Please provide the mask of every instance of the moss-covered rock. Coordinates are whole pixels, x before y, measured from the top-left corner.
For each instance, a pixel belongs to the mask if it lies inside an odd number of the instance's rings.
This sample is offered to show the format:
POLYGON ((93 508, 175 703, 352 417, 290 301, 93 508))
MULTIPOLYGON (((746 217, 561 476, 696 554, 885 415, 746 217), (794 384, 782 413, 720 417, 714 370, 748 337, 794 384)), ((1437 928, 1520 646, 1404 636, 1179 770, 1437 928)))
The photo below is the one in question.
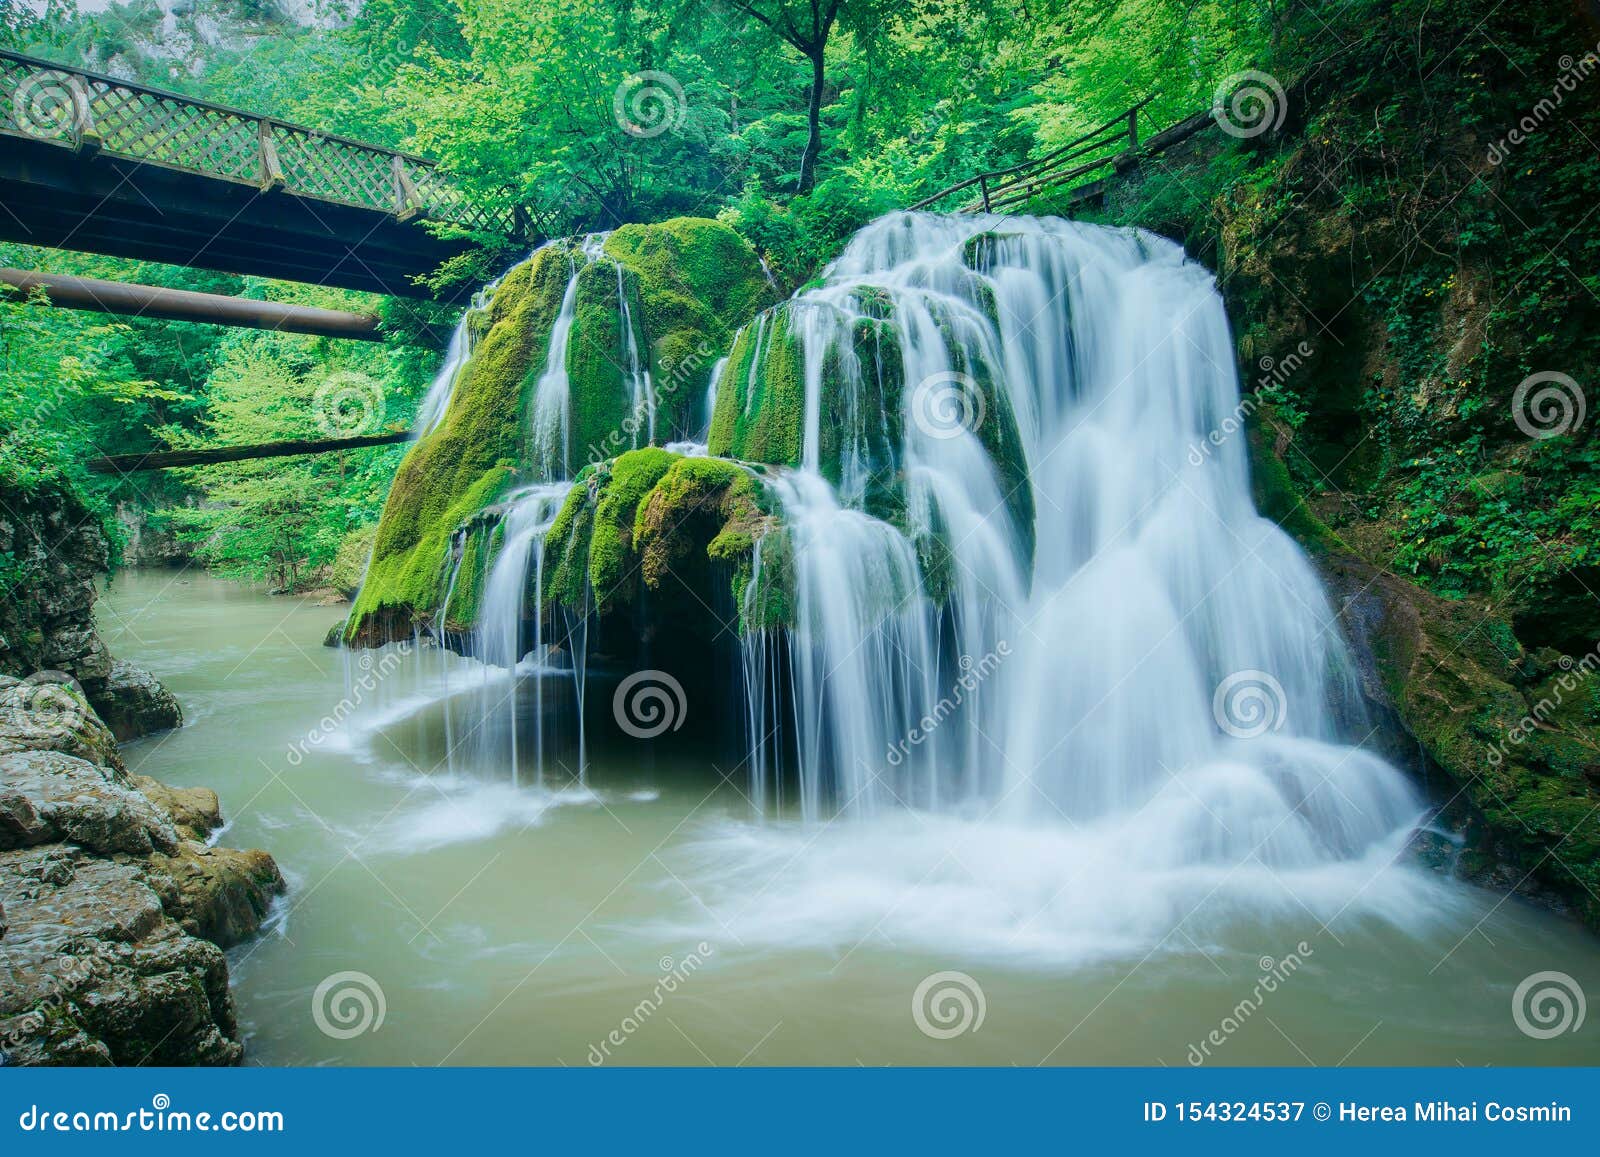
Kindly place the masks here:
POLYGON ((727 352, 740 328, 757 313, 777 302, 778 296, 750 245, 732 229, 718 222, 699 218, 675 218, 655 225, 622 225, 607 238, 603 252, 625 268, 637 305, 634 321, 642 334, 656 395, 658 441, 686 438, 696 434, 698 406, 716 361, 727 352))
POLYGON ((563 247, 551 245, 508 275, 495 293, 481 322, 482 336, 459 381, 451 405, 440 425, 412 449, 400 466, 376 534, 370 569, 350 618, 349 637, 378 642, 419 612, 430 613, 441 604, 448 575, 452 536, 464 520, 493 500, 528 459, 529 424, 523 418, 547 352, 550 334, 570 272, 569 255, 563 247))
POLYGON ((757 318, 737 336, 718 395, 709 438, 710 454, 775 465, 798 466, 803 448, 805 393, 804 353, 791 333, 790 309, 780 308, 757 318))
POLYGON ((477 343, 442 423, 410 452, 399 470, 372 545, 372 564, 349 621, 347 639, 380 642, 437 613, 454 575, 445 631, 463 630, 473 622, 494 543, 476 534, 461 535, 464 524, 502 495, 517 477, 540 473, 529 412, 549 355, 551 332, 574 269, 578 275, 566 357, 569 392, 567 435, 559 456, 571 471, 647 443, 651 432, 637 417, 629 353, 630 335, 654 383, 657 441, 689 435, 712 368, 742 324, 776 297, 752 248, 730 229, 714 221, 684 218, 653 225, 629 225, 610 235, 600 251, 563 242, 546 247, 504 279, 485 310, 468 320, 477 343))
POLYGON ((355 528, 342 539, 331 568, 329 583, 333 588, 347 599, 354 600, 362 584, 377 532, 376 525, 355 528))
POLYGON ((755 543, 775 521, 763 506, 760 485, 752 471, 726 459, 685 457, 655 448, 643 448, 597 466, 576 484, 546 538, 546 610, 559 606, 570 613, 614 617, 637 605, 643 595, 655 595, 656 615, 669 613, 665 608, 675 599, 707 601, 719 576, 726 579, 733 606, 740 606, 755 543))

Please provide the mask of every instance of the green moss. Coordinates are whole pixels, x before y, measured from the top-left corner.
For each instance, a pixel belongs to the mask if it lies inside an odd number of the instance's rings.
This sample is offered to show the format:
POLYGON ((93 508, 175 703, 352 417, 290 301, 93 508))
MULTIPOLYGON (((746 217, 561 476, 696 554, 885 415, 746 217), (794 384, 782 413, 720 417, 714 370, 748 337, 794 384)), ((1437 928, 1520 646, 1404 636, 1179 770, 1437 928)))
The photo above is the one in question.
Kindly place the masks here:
POLYGON ((678 218, 652 225, 624 225, 613 232, 605 242, 604 252, 627 269, 637 301, 636 322, 643 334, 656 395, 658 441, 694 435, 699 399, 703 396, 712 367, 732 343, 738 328, 761 310, 775 303, 778 295, 765 276, 755 251, 736 232, 719 222, 698 218, 678 218))
POLYGON ((347 599, 353 599, 361 587, 378 528, 374 525, 353 529, 342 539, 331 568, 329 584, 347 599))
POLYGON ((469 631, 476 625, 488 574, 502 539, 498 524, 479 520, 473 522, 465 532, 459 563, 455 570, 453 589, 449 591, 449 604, 441 608, 445 618, 444 626, 451 631, 469 631))
POLYGON ((719 572, 728 576, 732 597, 739 601, 750 575, 754 546, 774 526, 755 475, 739 464, 721 459, 683 457, 655 448, 643 448, 599 465, 569 496, 546 539, 546 609, 557 605, 582 614, 590 605, 602 616, 613 615, 634 604, 646 589, 657 597, 656 613, 670 615, 673 600, 687 596, 697 607, 706 599, 719 572))
POLYGON ((451 537, 464 520, 497 497, 527 457, 527 424, 521 420, 546 353, 550 332, 568 277, 568 255, 559 247, 548 247, 506 277, 487 308, 482 338, 458 385, 455 398, 442 423, 407 454, 393 483, 377 533, 367 579, 350 617, 347 638, 360 637, 368 620, 375 624, 437 608, 444 594, 451 537))
POLYGON ((601 484, 595 506, 589 552, 589 580, 596 608, 602 615, 611 612, 620 602, 631 601, 631 587, 637 576, 637 560, 634 537, 635 518, 641 503, 679 456, 661 449, 650 447, 622 454, 610 464, 609 477, 601 484))
POLYGON ((683 577, 684 569, 707 560, 736 566, 745 561, 765 523, 754 475, 734 462, 712 458, 681 458, 663 475, 637 509, 633 539, 641 554, 643 579, 650 588, 659 589, 670 573, 683 577))
POLYGON ((791 323, 788 308, 780 308, 757 319, 740 333, 730 357, 725 389, 719 390, 711 431, 709 449, 711 454, 774 465, 798 466, 803 448, 805 391, 804 357, 798 341, 791 336, 791 323))
POLYGON ((573 467, 604 459, 632 446, 633 439, 621 430, 632 413, 631 391, 625 379, 626 355, 620 320, 617 266, 604 260, 591 263, 579 272, 574 322, 566 361, 570 387, 570 421, 568 461, 573 467))

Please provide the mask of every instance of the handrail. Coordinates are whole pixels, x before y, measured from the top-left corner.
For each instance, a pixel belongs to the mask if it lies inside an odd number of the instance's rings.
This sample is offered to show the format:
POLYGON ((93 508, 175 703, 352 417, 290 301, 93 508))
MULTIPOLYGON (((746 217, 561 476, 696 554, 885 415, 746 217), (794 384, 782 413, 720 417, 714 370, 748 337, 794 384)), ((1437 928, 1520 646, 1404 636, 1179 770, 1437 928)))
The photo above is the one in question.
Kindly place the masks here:
POLYGON ((947 187, 909 207, 909 211, 920 210, 976 185, 981 189, 980 198, 960 206, 963 212, 982 210, 986 212, 1024 200, 1051 184, 1059 184, 1140 154, 1139 113, 1156 98, 1150 94, 1095 128, 1042 156, 979 174, 947 187), (1060 173, 1059 168, 1066 162, 1104 151, 1104 156, 1060 173))
POLYGON ((515 232, 511 214, 482 210, 442 177, 434 161, 401 150, 372 145, 283 120, 7 50, 0 50, 0 134, 53 142, 88 156, 100 153, 219 179, 390 214, 404 221, 421 214, 446 223, 509 236, 515 232))

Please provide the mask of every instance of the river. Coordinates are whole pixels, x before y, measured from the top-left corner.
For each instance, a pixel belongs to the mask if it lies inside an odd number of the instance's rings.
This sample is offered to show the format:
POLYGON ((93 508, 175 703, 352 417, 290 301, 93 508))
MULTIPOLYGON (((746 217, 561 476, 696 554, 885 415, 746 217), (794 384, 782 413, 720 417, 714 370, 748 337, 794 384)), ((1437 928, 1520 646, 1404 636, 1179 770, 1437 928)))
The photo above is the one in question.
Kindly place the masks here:
MULTIPOLYGON (((595 764, 587 790, 514 788, 506 776, 464 777, 437 771, 425 727, 382 723, 369 703, 329 730, 318 721, 351 704, 349 656, 319 643, 343 611, 188 572, 124 572, 111 583, 98 612, 109 649, 156 672, 185 707, 184 728, 126 745, 129 767, 170 783, 215 788, 229 822, 223 843, 270 850, 291 883, 265 934, 229 953, 249 1063, 262 1065, 739 1064, 1600 1064, 1600 1034, 1589 1028, 1541 1040, 1519 1029, 1512 996, 1530 975, 1560 971, 1594 992, 1600 984, 1600 942, 1569 921, 1499 895, 1449 882, 1403 859, 1378 885, 1407 905, 1389 916, 1363 903, 1334 918, 1208 911, 1204 899, 1157 936, 1079 936, 1064 910, 1139 908, 1136 881, 1072 875, 1073 833, 907 813, 845 824, 752 819, 742 777, 707 767, 595 764)), ((438 665, 438 655, 411 655, 403 663, 438 665)))

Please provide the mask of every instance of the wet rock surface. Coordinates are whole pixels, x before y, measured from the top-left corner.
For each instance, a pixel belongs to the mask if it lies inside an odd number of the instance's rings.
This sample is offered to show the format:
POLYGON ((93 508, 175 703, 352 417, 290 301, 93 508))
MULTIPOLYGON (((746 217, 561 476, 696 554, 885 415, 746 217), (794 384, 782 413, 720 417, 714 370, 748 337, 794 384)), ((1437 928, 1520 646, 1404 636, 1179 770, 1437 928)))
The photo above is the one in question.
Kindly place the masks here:
POLYGON ((8 1064, 235 1065, 243 1056, 222 950, 257 932, 283 882, 275 863, 265 852, 210 847, 205 841, 223 823, 217 796, 205 788, 173 788, 126 772, 108 730, 72 685, 56 685, 43 709, 14 682, 0 690, 0 1057, 8 1064))
POLYGON ((128 740, 183 725, 182 711, 175 697, 149 672, 129 662, 118 660, 113 663, 103 689, 92 699, 95 709, 118 740, 128 740))

